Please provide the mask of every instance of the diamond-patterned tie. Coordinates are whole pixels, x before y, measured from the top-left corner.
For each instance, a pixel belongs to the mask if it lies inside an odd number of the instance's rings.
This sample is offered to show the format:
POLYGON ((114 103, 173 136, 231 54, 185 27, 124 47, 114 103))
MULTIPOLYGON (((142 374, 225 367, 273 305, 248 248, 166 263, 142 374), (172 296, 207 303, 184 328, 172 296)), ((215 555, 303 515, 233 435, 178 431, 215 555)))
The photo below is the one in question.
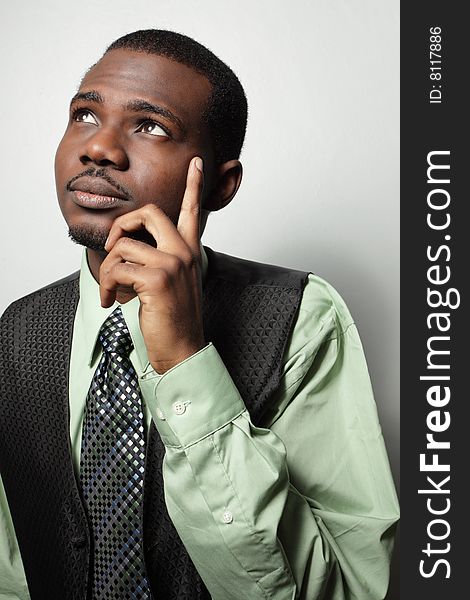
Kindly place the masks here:
POLYGON ((82 437, 80 472, 82 487, 94 538, 93 564, 93 600, 151 600, 151 595, 146 577, 143 555, 141 530, 145 457, 144 421, 139 387, 136 373, 129 358, 133 345, 120 306, 107 319, 100 330, 99 339, 103 347, 103 354, 93 377, 87 397, 82 437))

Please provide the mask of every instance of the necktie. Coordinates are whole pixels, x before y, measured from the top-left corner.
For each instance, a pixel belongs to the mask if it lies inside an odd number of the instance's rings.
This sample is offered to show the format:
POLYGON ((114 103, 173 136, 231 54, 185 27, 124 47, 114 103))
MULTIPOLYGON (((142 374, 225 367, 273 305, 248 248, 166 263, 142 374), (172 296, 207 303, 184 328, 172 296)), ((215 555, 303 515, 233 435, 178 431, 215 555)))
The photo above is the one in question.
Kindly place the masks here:
POLYGON ((145 445, 143 413, 137 376, 129 358, 133 345, 120 306, 105 321, 99 333, 99 340, 103 348, 103 354, 93 377, 87 397, 81 447, 80 476, 89 519, 92 527, 94 543, 93 558, 93 600, 151 600, 151 595, 146 578, 142 546, 142 519, 143 487, 145 463, 145 445))

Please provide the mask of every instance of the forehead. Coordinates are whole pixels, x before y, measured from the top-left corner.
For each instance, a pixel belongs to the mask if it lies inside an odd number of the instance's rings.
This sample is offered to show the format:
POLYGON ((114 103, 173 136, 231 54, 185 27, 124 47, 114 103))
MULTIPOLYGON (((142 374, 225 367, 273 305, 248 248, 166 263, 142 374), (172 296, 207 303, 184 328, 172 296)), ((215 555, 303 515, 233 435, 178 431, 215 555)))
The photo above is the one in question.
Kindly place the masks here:
POLYGON ((163 56, 121 49, 117 49, 109 52, 89 70, 81 82, 79 90, 84 92, 94 90, 100 92, 106 102, 125 105, 129 100, 142 99, 161 104, 175 112, 182 119, 186 121, 198 120, 206 107, 212 88, 207 78, 189 67, 163 56))

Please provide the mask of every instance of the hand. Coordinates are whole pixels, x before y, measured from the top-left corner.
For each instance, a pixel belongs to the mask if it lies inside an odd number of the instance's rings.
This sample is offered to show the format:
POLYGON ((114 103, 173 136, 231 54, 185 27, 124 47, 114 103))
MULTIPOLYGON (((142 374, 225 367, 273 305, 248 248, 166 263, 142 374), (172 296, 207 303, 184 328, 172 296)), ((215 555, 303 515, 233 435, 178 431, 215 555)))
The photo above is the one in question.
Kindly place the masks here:
POLYGON ((101 266, 99 276, 102 307, 111 307, 115 300, 118 286, 132 287, 140 300, 140 325, 151 366, 159 373, 164 373, 205 346, 202 321, 202 296, 200 242, 200 212, 203 183, 202 160, 196 157, 189 165, 186 186, 179 217, 177 228, 161 209, 150 204, 117 218, 112 225, 105 247, 108 253, 101 266), (124 236, 128 232, 136 231, 144 228, 157 242, 157 247, 124 236))

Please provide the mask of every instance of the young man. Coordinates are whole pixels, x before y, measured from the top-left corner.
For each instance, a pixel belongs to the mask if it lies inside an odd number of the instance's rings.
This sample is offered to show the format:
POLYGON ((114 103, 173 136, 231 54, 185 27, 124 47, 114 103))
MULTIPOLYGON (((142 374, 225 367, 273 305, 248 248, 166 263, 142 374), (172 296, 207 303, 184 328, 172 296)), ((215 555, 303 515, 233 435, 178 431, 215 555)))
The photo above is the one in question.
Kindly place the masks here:
POLYGON ((69 123, 56 155, 56 178, 59 203, 72 239, 86 247, 80 271, 12 304, 1 319, 0 467, 5 493, 1 489, 0 595, 10 598, 57 599, 215 599, 220 600, 385 598, 394 525, 397 519, 396 499, 359 338, 348 310, 335 290, 316 276, 221 255, 201 246, 200 239, 208 214, 227 205, 237 192, 243 174, 239 156, 245 132, 247 108, 243 89, 232 71, 204 47, 183 35, 157 30, 134 32, 114 42, 84 78, 71 103, 69 123))

